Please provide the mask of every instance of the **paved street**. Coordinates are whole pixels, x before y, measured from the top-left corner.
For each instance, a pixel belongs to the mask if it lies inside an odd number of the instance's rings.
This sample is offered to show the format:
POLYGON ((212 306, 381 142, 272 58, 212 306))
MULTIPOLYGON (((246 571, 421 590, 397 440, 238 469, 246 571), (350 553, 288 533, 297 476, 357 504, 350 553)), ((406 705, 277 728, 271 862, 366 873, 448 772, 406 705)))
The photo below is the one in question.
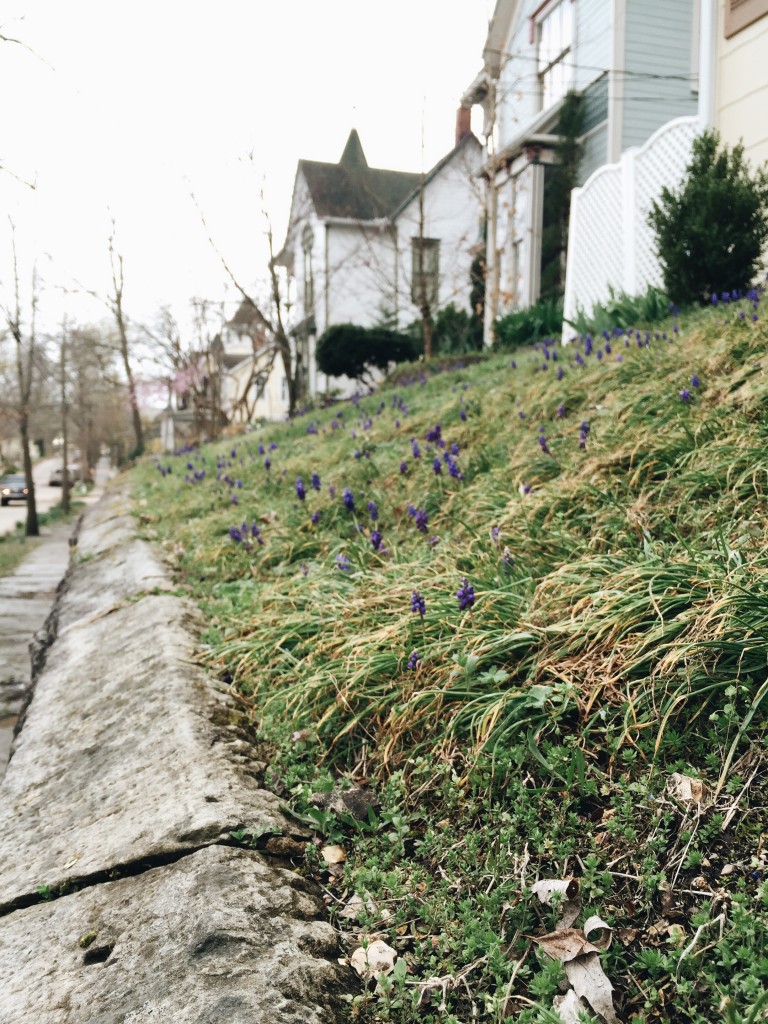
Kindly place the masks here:
MULTIPOLYGON (((61 465, 61 458, 57 456, 41 460, 33 467, 38 512, 46 512, 61 501, 62 488, 57 486, 51 487, 49 481, 52 471, 61 465)), ((26 505, 22 502, 14 502, 6 507, 0 507, 0 535, 13 532, 17 523, 26 521, 26 505)), ((94 501, 110 477, 113 473, 107 460, 102 458, 97 465, 95 471, 95 493, 84 498, 87 503, 94 501)), ((79 490, 79 484, 72 487, 72 500, 85 500, 79 490)))

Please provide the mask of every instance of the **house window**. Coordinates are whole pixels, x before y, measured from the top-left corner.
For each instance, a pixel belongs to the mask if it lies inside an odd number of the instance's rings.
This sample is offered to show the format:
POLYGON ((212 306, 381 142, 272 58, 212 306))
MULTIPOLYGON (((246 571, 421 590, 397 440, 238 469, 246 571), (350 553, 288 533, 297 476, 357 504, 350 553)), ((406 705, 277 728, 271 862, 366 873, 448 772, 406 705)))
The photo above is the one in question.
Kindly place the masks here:
POLYGON ((768 0, 725 0, 725 37, 728 38, 745 28, 762 17, 768 14, 768 0))
POLYGON ((312 259, 312 252, 314 241, 314 236, 311 227, 307 224, 302 234, 304 301, 304 309, 307 316, 313 311, 314 305, 314 283, 312 259))
POLYGON ((419 308, 436 306, 438 299, 439 269, 439 258, 440 240, 415 236, 412 240, 412 272, 411 293, 412 301, 419 308))
POLYGON ((571 54, 574 40, 574 0, 561 0, 555 5, 548 4, 536 20, 538 41, 537 66, 542 110, 546 109, 563 97, 571 87, 573 78, 571 54))

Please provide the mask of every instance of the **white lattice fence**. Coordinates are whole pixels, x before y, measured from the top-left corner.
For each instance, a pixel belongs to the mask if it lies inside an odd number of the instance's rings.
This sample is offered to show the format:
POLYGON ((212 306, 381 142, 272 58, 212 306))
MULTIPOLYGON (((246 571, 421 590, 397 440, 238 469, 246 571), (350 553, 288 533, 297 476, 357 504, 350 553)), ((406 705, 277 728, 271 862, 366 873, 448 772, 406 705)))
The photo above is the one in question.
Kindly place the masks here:
MULTIPOLYGON (((611 288, 634 295, 644 292, 649 284, 661 284, 661 274, 655 249, 655 240, 647 219, 652 201, 659 197, 663 186, 674 188, 681 182, 691 154, 692 142, 700 129, 698 117, 682 117, 674 120, 661 127, 643 146, 626 151, 619 162, 599 168, 584 185, 572 193, 565 293, 565 317, 572 320, 580 309, 590 310, 595 304, 609 299, 611 288)), ((573 330, 565 324, 564 338, 571 336, 573 330)))

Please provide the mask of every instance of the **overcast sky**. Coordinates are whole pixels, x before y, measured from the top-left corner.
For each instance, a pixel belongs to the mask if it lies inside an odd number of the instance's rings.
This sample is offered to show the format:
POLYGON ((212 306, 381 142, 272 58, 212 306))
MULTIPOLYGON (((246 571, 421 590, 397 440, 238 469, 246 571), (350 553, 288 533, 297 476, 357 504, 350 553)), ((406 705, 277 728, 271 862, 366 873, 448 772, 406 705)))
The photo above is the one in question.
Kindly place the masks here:
POLYGON ((351 127, 357 128, 370 165, 412 171, 427 169, 453 147, 456 110, 461 94, 478 72, 493 0, 136 0, 5 0, 0 11, 0 32, 25 44, 0 43, 0 163, 0 290, 8 295, 9 216, 15 221, 23 276, 33 252, 46 285, 46 317, 69 302, 71 316, 83 318, 89 311, 78 299, 64 300, 61 286, 105 290, 108 282, 107 240, 111 215, 116 219, 118 244, 125 259, 125 305, 136 320, 147 320, 164 301, 180 309, 192 295, 220 299, 226 280, 207 240, 190 195, 194 192, 222 251, 250 289, 264 279, 265 244, 259 191, 263 188, 277 243, 282 242, 298 158, 337 162, 351 127), (17 179, 36 184, 34 193, 17 179))

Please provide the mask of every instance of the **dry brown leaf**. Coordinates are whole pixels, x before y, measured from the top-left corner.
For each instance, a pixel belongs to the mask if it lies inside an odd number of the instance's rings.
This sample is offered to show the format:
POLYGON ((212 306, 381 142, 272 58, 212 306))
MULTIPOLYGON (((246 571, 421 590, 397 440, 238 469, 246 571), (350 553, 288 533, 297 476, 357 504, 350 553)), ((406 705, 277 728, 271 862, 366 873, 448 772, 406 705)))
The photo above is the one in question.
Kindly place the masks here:
POLYGON ((703 804, 707 793, 706 783, 702 780, 675 772, 670 777, 668 781, 668 791, 672 797, 682 803, 689 804, 703 804))
POLYGON ((598 952, 598 947, 590 943, 581 929, 560 929, 534 939, 549 956, 564 963, 587 953, 598 952))
POLYGON ((560 906, 561 915, 555 927, 556 931, 570 928, 578 917, 581 910, 580 884, 577 878, 570 878, 566 879, 541 879, 532 885, 531 890, 538 898, 542 904, 551 905, 554 894, 561 894, 564 898, 560 906))
POLYGON ((603 1017, 608 1024, 619 1024, 613 1004, 612 995, 613 987, 603 970, 597 953, 591 953, 566 962, 564 966, 565 973, 577 996, 588 1002, 594 1012, 603 1017))
POLYGON ((584 922, 583 929, 584 934, 588 941, 592 943, 597 949, 602 950, 608 949, 612 940, 612 928, 597 915, 594 915, 584 922))
POLYGON ((320 852, 323 859, 327 865, 333 865, 343 863, 346 859, 346 854, 343 848, 337 845, 329 845, 323 847, 320 852))
POLYGON ((364 947, 358 947, 350 957, 350 964, 363 979, 367 980, 389 974, 393 970, 397 954, 395 950, 382 940, 377 940, 364 947))
POLYGON ((347 902, 343 909, 339 913, 338 917, 350 920, 357 920, 365 909, 365 901, 357 894, 353 894, 347 902))

